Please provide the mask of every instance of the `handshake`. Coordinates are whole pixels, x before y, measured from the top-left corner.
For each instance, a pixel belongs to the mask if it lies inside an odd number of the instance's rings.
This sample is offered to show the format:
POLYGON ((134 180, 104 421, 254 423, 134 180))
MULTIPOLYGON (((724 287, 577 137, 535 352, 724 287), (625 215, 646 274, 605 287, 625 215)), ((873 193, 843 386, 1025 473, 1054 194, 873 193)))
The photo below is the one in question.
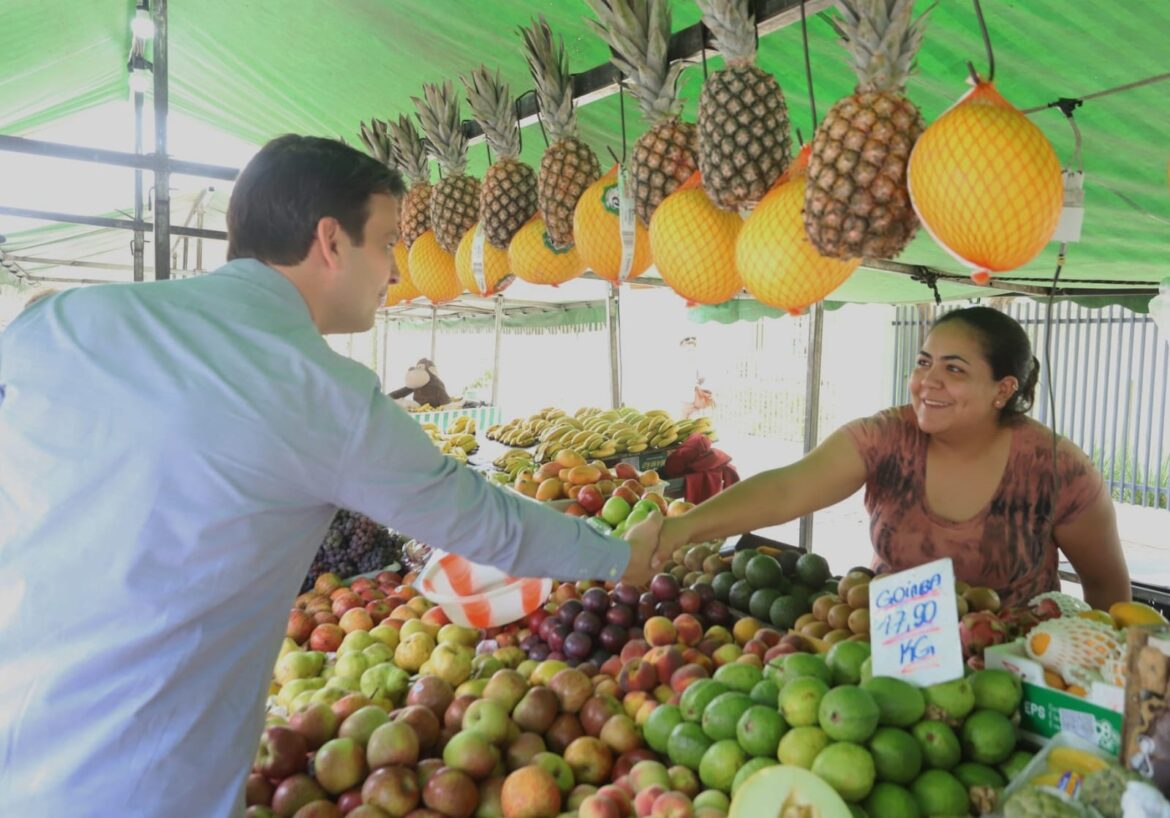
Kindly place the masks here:
POLYGON ((621 580, 644 587, 670 558, 674 551, 689 542, 681 517, 667 518, 657 512, 652 512, 646 519, 630 528, 623 538, 630 544, 630 560, 621 580))

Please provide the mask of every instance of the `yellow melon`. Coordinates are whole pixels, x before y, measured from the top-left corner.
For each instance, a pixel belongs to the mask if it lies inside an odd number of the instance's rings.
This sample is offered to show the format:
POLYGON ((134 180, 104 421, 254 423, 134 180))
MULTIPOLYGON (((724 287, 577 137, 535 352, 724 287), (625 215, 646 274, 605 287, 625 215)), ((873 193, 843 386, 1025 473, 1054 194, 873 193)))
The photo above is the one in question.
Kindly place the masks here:
POLYGON ((485 240, 484 244, 483 269, 485 287, 481 289, 475 277, 472 266, 472 247, 477 231, 481 229, 478 223, 466 233, 459 243, 455 256, 455 262, 457 277, 463 288, 472 293, 484 296, 493 295, 506 289, 513 281, 507 252, 495 247, 485 240))
POLYGON ((420 293, 436 304, 454 299, 463 291, 456 274, 454 256, 444 250, 438 243, 432 230, 427 230, 415 240, 410 249, 408 264, 411 281, 420 293))
POLYGON ((736 245, 736 266, 746 288, 761 303, 785 310, 794 315, 801 313, 810 305, 823 299, 849 277, 860 264, 861 259, 841 260, 823 257, 807 238, 802 216, 806 185, 809 150, 807 145, 800 153, 782 180, 762 200, 745 222, 736 245))
POLYGON ((575 246, 564 249, 556 249, 547 233, 543 219, 538 216, 532 219, 516 233, 509 246, 508 257, 512 271, 519 278, 530 283, 555 285, 563 283, 580 276, 585 269, 575 246))
POLYGON ((1012 270, 1032 260, 1053 236, 1063 204, 1063 184, 1059 159, 1041 130, 999 94, 991 83, 981 82, 925 130, 914 147, 908 165, 908 186, 915 212, 936 242, 962 263, 974 269, 972 279, 984 284, 991 274, 1012 270))
POLYGON ((743 286, 735 267, 735 245, 744 220, 736 213, 722 210, 715 206, 695 178, 663 200, 652 217, 649 230, 654 263, 663 279, 672 289, 692 304, 720 304, 732 298, 743 286))
POLYGON ((421 295, 411 280, 409 274, 409 252, 404 241, 400 240, 394 246, 393 251, 395 263, 399 277, 399 281, 388 288, 384 306, 388 307, 412 300, 421 295))
MULTIPOLYGON (((600 277, 615 282, 619 280, 622 249, 619 220, 617 173, 615 169, 587 188, 578 201, 574 212, 573 229, 577 250, 584 265, 600 277)), ((647 270, 652 262, 649 233, 639 220, 635 219, 635 233, 634 256, 626 280, 632 280, 647 270)))

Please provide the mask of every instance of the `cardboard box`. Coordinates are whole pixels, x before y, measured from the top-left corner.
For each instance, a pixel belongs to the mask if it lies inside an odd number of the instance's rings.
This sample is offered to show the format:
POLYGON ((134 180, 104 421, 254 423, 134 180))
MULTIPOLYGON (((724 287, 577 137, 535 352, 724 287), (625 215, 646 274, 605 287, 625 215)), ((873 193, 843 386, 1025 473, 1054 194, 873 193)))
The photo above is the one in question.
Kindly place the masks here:
POLYGON ((1113 685, 1095 682, 1085 699, 1048 686, 1044 682, 1043 666, 1028 656, 1023 648, 1023 640, 989 648, 984 653, 985 667, 1004 669, 1020 677, 1023 683, 1020 731, 1034 740, 1050 739, 1062 730, 1080 736, 1114 757, 1120 757, 1124 704, 1124 689, 1113 685))

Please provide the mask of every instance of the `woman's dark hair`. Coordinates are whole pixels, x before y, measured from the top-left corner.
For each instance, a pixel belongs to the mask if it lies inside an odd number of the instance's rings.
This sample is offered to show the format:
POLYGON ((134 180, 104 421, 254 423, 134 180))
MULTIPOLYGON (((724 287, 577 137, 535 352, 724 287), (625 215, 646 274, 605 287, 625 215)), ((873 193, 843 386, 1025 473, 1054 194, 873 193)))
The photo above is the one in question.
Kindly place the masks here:
POLYGON ((245 167, 237 178, 227 213, 228 259, 253 258, 269 263, 291 265, 303 261, 309 252, 319 220, 326 217, 335 217, 352 241, 360 246, 364 239, 364 227, 369 215, 369 199, 374 193, 400 197, 405 191, 401 176, 397 171, 336 140, 289 134, 268 142, 245 167))
POLYGON ((1039 361, 1034 357, 1030 341, 1022 326, 1008 315, 992 308, 978 306, 953 311, 944 315, 935 322, 933 327, 957 321, 975 331, 984 355, 992 370, 993 378, 998 380, 1011 376, 1018 380, 1018 388, 1002 409, 1002 417, 1012 417, 1026 414, 1033 405, 1040 368, 1039 361))

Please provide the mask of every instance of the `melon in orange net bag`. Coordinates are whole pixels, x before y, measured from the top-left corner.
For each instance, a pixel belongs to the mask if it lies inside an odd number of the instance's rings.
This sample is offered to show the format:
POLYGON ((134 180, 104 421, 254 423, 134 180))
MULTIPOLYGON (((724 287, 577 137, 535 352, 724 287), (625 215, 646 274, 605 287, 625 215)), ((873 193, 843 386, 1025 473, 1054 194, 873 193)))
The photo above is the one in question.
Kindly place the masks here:
POLYGON ((913 205, 924 227, 941 247, 973 271, 972 279, 985 284, 991 275, 1015 269, 1031 261, 1052 238, 1063 206, 1063 181, 1059 158, 1041 130, 997 92, 992 83, 981 81, 925 130, 915 145, 908 164, 908 185, 913 205))

